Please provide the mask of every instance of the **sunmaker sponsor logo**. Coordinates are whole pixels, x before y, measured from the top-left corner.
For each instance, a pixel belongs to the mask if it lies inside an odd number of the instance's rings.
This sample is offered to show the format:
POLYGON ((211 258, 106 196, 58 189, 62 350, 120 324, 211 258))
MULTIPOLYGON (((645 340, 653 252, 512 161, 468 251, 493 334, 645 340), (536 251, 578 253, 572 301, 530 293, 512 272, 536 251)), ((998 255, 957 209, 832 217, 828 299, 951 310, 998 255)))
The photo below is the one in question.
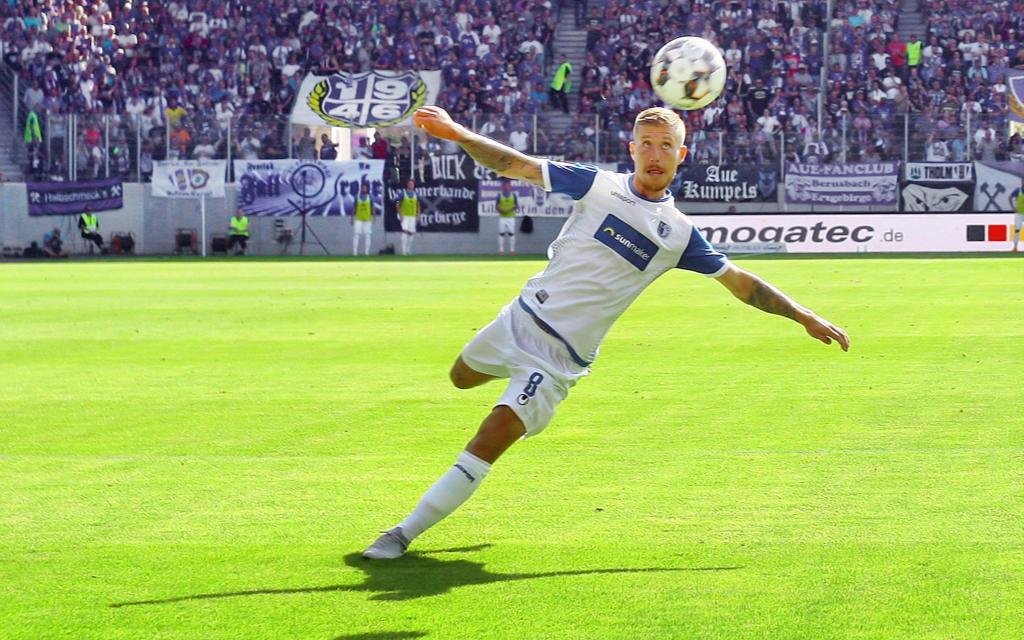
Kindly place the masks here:
POLYGON ((644 271, 658 251, 658 246, 652 241, 627 223, 612 214, 608 214, 594 235, 595 239, 612 249, 616 253, 639 270, 644 271))

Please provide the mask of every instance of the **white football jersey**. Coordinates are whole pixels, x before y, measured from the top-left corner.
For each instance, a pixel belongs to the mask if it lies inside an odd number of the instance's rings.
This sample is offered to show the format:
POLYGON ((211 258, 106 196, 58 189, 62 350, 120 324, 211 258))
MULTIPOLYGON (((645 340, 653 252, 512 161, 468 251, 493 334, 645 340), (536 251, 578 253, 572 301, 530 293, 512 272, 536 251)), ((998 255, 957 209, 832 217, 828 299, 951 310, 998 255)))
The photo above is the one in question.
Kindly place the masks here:
POLYGON ((567 194, 576 200, 573 212, 548 250, 549 262, 545 269, 526 283, 517 302, 533 317, 539 327, 562 341, 577 364, 587 367, 596 357, 600 343, 614 322, 651 282, 672 268, 681 268, 713 277, 721 275, 728 267, 728 260, 710 245, 688 217, 677 209, 671 196, 658 200, 650 200, 636 193, 632 186, 631 174, 612 173, 590 166, 549 161, 543 164, 544 189, 548 191, 567 194))

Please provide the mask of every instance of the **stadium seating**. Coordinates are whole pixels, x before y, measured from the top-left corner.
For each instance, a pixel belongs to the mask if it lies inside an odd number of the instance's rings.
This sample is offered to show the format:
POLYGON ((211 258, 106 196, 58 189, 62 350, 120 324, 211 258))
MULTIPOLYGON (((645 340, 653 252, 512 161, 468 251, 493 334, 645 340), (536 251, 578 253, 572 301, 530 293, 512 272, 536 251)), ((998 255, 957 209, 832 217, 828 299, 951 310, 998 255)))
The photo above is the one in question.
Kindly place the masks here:
MULTIPOLYGON (((234 157, 285 157, 288 153, 287 116, 304 73, 439 67, 444 81, 438 104, 481 127, 493 113, 492 135, 507 141, 531 116, 547 111, 546 89, 562 0, 443 0, 415 3, 389 0, 216 3, 205 0, 117 3, 94 0, 51 0, 32 3, 0 2, 4 62, 21 77, 23 108, 41 113, 52 126, 61 113, 89 114, 79 125, 78 174, 129 173, 136 160, 126 149, 142 146, 142 167, 165 157, 227 157, 229 138, 234 157)), ((827 17, 825 0, 779 2, 694 0, 676 3, 606 0, 589 3, 586 63, 576 78, 569 136, 551 136, 551 151, 572 158, 623 154, 632 117, 653 102, 646 71, 653 52, 664 42, 682 33, 699 34, 718 43, 730 64, 726 95, 718 104, 687 116, 696 161, 776 162, 782 154, 796 158, 884 159, 901 156, 904 113, 918 114, 912 148, 961 158, 967 114, 985 125, 1006 114, 1006 71, 1024 63, 1024 12, 1020 2, 929 0, 921 2, 927 25, 921 62, 911 69, 899 32, 898 0, 864 0, 835 4, 834 14, 827 17), (828 69, 819 140, 817 98, 821 65, 828 69), (824 39, 827 22, 832 34, 827 60, 824 39), (583 142, 570 139, 582 131, 589 135, 583 142)), ((58 171, 65 160, 34 141, 27 150, 32 172, 58 171)), ((999 133, 994 153, 1005 157, 1010 143, 999 133)))

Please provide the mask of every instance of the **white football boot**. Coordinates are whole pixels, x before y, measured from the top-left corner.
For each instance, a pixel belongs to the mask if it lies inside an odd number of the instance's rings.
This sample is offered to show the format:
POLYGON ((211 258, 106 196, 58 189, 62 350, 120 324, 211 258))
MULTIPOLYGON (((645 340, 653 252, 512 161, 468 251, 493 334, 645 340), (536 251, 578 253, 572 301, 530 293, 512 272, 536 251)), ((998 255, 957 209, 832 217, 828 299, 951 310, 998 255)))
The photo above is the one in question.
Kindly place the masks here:
POLYGON ((405 552, 409 544, 409 540, 404 535, 400 527, 394 527, 393 529, 383 532, 373 544, 372 544, 363 552, 362 557, 368 559, 396 559, 402 556, 405 552))

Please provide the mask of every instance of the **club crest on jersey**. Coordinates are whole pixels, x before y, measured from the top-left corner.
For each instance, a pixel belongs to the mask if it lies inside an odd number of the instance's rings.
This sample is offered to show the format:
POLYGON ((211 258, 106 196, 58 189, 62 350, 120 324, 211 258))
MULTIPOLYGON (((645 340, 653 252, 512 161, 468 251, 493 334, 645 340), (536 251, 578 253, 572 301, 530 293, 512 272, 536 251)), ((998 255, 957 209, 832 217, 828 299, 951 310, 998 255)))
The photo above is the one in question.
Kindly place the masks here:
POLYGON ((667 238, 671 232, 671 226, 664 222, 659 221, 657 229, 657 233, 660 238, 667 238))
MULTIPOLYGON (((644 271, 650 262, 658 252, 658 246, 652 241, 624 221, 609 213, 595 233, 594 238, 612 250, 640 271, 644 271)), ((666 229, 670 231, 667 224, 666 229)))

